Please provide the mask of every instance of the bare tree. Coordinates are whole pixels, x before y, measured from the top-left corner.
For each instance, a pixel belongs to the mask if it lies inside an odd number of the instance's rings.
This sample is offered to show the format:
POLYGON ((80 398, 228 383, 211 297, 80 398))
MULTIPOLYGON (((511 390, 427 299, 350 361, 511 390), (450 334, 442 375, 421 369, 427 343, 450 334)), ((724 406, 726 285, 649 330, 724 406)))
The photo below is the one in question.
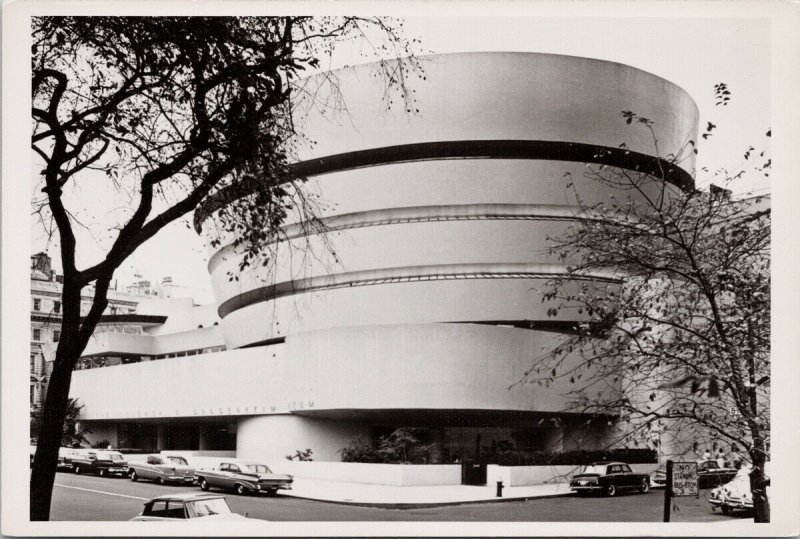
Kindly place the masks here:
MULTIPOLYGON (((607 201, 594 204, 583 203, 578 188, 567 178, 579 204, 575 221, 554 241, 552 252, 568 265, 568 276, 553 281, 543 293, 550 306, 547 314, 579 321, 556 348, 544 350, 534 361, 524 381, 548 385, 556 381, 568 386, 572 410, 616 418, 629 440, 660 440, 675 447, 709 444, 712 439, 729 449, 743 448, 752 464, 751 484, 757 522, 769 522, 769 505, 765 490, 768 481, 763 472, 769 449, 770 325, 770 209, 760 198, 732 199, 727 190, 714 188, 707 192, 670 186, 662 176, 609 167, 587 167, 586 176, 612 193, 607 201), (577 281, 572 277, 601 269, 614 278, 606 282, 577 281)), ((628 124, 647 130, 657 144, 652 122, 629 111, 622 112, 628 124)), ((757 161, 756 171, 769 175, 769 157, 750 148, 744 158, 757 161)), ((729 181, 742 175, 743 170, 733 176, 721 171, 729 181)), ((681 156, 670 156, 676 165, 681 156)), ((716 126, 708 124, 706 135, 716 126)))
POLYGON ((235 195, 216 221, 221 232, 233 233, 248 252, 243 264, 253 263, 259 250, 267 249, 301 194, 303 178, 289 173, 294 151, 304 141, 292 122, 292 104, 300 76, 330 57, 338 43, 358 41, 378 60, 378 73, 386 82, 388 95, 399 91, 403 103, 411 99, 404 82, 418 68, 410 43, 401 36, 402 23, 378 18, 340 17, 317 18, 307 17, 38 17, 33 19, 32 96, 33 148, 38 156, 42 196, 34 196, 33 208, 49 231, 58 233, 63 274, 63 322, 46 400, 31 480, 30 520, 47 520, 73 368, 107 306, 107 294, 115 271, 137 248, 169 224, 189 214, 204 200, 223 190, 235 195), (88 209, 87 194, 110 187, 120 196, 124 216, 110 231, 112 241, 101 260, 80 269, 79 235, 75 231, 86 224, 77 216, 88 209), (87 315, 80 316, 81 290, 93 287, 93 301, 87 315))

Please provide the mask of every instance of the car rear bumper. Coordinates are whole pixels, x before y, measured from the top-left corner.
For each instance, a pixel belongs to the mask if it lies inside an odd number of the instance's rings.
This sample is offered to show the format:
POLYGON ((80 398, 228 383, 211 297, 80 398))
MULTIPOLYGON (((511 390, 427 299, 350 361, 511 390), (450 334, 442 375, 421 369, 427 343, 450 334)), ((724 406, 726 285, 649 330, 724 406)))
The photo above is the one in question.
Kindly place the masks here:
POLYGON ((600 491, 604 488, 600 485, 570 485, 570 489, 577 492, 580 491, 600 491))
POLYGON ((260 491, 265 491, 281 489, 289 490, 293 488, 290 483, 260 483, 255 487, 260 491))
POLYGON ((178 482, 182 483, 191 484, 195 482, 195 478, 193 475, 185 476, 172 475, 165 477, 166 481, 173 482, 178 482))

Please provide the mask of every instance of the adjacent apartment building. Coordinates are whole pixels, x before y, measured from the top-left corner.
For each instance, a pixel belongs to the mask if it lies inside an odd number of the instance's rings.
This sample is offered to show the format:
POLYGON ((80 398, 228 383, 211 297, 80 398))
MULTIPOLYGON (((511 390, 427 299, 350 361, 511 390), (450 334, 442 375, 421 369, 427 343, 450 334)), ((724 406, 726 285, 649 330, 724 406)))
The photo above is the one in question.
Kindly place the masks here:
MULTIPOLYGON (((197 212, 195 225, 211 246, 208 267, 217 304, 203 307, 172 301, 140 301, 135 316, 139 316, 135 332, 103 331, 96 335, 84 359, 127 356, 128 361, 74 373, 72 392, 85 406, 82 419, 96 436, 122 448, 231 450, 243 458, 277 459, 310 447, 316 460, 339 460, 339 451, 357 436, 377 436, 398 427, 415 427, 456 456, 504 442, 520 449, 597 448, 609 443, 614 419, 589 417, 568 408, 563 385, 518 384, 533 360, 579 321, 575 313, 550 317, 539 293, 548 279, 566 274, 565 262, 548 255, 549 240, 575 219, 575 201, 566 186, 568 175, 587 204, 608 199, 610 189, 584 177, 586 162, 654 173, 661 165, 648 132, 628 127, 619 112, 628 109, 654 121, 662 156, 678 152, 685 141, 695 139, 699 112, 690 96, 671 82, 626 65, 578 57, 522 53, 475 53, 431 56, 423 60, 426 80, 414 83, 416 114, 386 108, 385 91, 374 65, 363 65, 308 80, 304 100, 297 104, 296 123, 313 144, 297 156, 327 233, 303 225, 301 216, 287 223, 274 266, 239 267, 242 253, 228 236, 215 243, 214 202, 197 212), (337 107, 321 99, 335 94, 337 107)), ((669 189, 691 188, 692 156, 665 171, 669 189)), ((589 283, 607 278, 600 272, 584 276, 589 283)))
MULTIPOLYGON (((63 277, 52 269, 51 258, 43 251, 31 256, 31 338, 30 361, 30 405, 35 408, 42 404, 46 395, 48 380, 52 371, 56 348, 60 338, 60 328, 62 313, 61 304, 63 277)), ((109 304, 105 313, 116 316, 135 313, 137 305, 141 300, 161 296, 169 292, 170 279, 166 277, 163 287, 153 287, 149 281, 140 278, 123 291, 114 289, 109 291, 109 304)), ((82 295, 81 314, 86 315, 91 305, 93 290, 89 286, 82 295)))

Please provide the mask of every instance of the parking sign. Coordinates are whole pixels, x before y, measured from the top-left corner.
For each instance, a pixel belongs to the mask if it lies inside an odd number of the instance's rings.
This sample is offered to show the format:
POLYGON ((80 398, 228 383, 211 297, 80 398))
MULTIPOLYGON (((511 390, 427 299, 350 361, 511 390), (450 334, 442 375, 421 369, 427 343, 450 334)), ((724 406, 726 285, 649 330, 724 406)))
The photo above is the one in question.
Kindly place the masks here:
POLYGON ((696 462, 675 462, 673 468, 671 491, 672 497, 683 496, 698 496, 698 471, 696 462))

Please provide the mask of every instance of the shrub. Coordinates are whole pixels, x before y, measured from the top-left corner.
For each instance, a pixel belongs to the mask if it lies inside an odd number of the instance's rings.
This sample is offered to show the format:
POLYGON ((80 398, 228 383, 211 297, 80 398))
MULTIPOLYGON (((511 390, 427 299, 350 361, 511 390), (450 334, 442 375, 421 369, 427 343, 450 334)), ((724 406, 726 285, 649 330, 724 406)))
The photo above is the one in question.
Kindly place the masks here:
POLYGON ((405 428, 398 428, 387 436, 380 437, 376 443, 371 443, 360 436, 351 441, 349 445, 339 451, 342 462, 348 462, 406 464, 437 464, 443 462, 443 449, 436 443, 425 444, 420 442, 418 435, 413 429, 405 428))
POLYGON ((365 462, 369 463, 380 462, 375 448, 361 436, 358 436, 352 440, 348 446, 339 450, 342 462, 365 462))

